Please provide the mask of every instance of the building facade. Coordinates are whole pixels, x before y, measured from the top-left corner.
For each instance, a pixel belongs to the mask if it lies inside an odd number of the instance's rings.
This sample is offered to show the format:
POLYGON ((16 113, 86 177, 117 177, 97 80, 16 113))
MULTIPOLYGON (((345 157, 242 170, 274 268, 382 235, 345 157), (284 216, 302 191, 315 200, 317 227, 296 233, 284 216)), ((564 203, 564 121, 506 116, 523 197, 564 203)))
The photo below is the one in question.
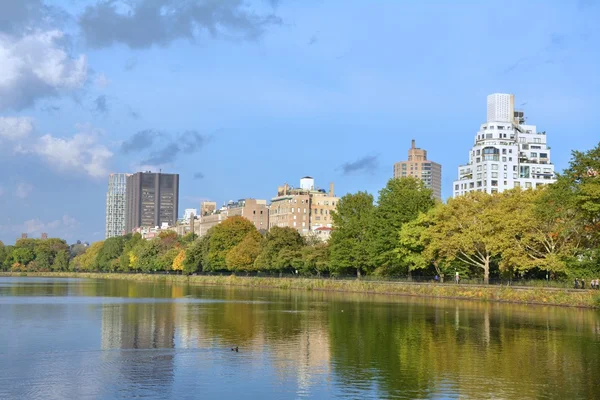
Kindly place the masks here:
POLYGON ((269 209, 266 200, 246 198, 235 201, 231 201, 219 209, 216 209, 216 202, 202 202, 201 207, 202 213, 195 222, 195 226, 193 230, 198 236, 203 236, 213 227, 221 223, 231 216, 241 216, 252 222, 258 231, 264 231, 268 230, 269 224, 269 209))
POLYGON ((106 199, 106 213, 105 238, 109 238, 123 235, 126 230, 127 185, 127 178, 131 175, 124 173, 114 173, 109 175, 108 189, 106 199))
POLYGON ((128 177, 127 184, 126 231, 131 233, 135 228, 144 227, 152 227, 175 226, 177 222, 178 212, 179 188, 179 175, 147 172, 139 172, 128 177))
POLYGON ((227 205, 227 217, 230 217, 238 215, 243 217, 251 221, 259 231, 267 231, 269 228, 269 209, 266 200, 251 199, 240 199, 236 202, 229 202, 227 205))
POLYGON ((276 227, 290 227, 296 229, 300 234, 307 235, 315 229, 322 227, 332 227, 332 223, 331 212, 334 211, 339 198, 335 197, 333 182, 330 186, 329 192, 315 187, 313 177, 305 177, 300 180, 300 188, 294 188, 287 184, 278 187, 278 192, 276 197, 272 198, 269 213, 269 228, 276 227))
POLYGON ((427 151, 416 147, 416 143, 413 138, 411 147, 408 152, 408 160, 399 162, 394 164, 394 178, 398 178, 410 176, 415 177, 423 181, 425 186, 433 191, 433 197, 441 201, 442 199, 441 187, 442 177, 442 169, 441 165, 427 159, 427 151))
POLYGON ((458 167, 458 179, 454 181, 453 192, 454 197, 473 191, 496 193, 517 187, 528 188, 534 188, 555 182, 554 166, 551 162, 550 153, 550 148, 547 144, 546 131, 538 132, 536 126, 525 123, 526 119, 523 112, 514 109, 514 95, 497 93, 487 96, 487 122, 481 125, 475 137, 474 145, 469 153, 469 162, 458 167))

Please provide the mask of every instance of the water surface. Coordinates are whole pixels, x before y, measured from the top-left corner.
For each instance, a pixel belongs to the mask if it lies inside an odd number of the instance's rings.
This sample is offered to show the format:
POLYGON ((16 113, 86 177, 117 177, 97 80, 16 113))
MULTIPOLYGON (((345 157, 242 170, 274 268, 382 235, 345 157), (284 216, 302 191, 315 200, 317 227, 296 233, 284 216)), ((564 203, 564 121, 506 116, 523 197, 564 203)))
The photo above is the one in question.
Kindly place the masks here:
POLYGON ((246 398, 277 399, 318 398, 367 399, 526 398, 597 398, 600 391, 600 316, 597 311, 566 308, 496 304, 461 301, 332 293, 193 286, 102 280, 0 277, 0 399, 177 399, 208 398, 231 399, 246 398), (239 345, 239 353, 230 350, 239 345))

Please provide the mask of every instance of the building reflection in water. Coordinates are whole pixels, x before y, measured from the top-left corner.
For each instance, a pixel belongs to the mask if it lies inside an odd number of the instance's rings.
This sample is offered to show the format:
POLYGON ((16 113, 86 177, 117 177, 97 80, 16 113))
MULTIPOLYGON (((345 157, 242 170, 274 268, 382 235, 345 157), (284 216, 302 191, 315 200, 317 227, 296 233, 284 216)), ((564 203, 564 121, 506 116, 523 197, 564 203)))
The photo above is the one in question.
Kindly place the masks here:
POLYGON ((153 393, 169 391, 174 378, 175 303, 128 303, 105 305, 102 311, 102 323, 101 346, 106 364, 117 371, 123 379, 118 380, 122 385, 126 381, 127 389, 134 387, 142 393, 147 390, 153 393), (134 350, 148 350, 146 351, 132 351, 134 350))

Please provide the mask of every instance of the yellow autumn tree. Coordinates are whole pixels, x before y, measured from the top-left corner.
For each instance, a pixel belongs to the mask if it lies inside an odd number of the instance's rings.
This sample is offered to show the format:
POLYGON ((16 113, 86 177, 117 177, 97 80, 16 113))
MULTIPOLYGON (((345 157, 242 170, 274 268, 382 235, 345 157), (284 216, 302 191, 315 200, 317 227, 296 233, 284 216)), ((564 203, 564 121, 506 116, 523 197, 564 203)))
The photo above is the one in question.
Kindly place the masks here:
POLYGON ((183 271, 183 267, 185 258, 185 250, 180 250, 176 257, 174 259, 172 265, 172 270, 177 271, 183 271))

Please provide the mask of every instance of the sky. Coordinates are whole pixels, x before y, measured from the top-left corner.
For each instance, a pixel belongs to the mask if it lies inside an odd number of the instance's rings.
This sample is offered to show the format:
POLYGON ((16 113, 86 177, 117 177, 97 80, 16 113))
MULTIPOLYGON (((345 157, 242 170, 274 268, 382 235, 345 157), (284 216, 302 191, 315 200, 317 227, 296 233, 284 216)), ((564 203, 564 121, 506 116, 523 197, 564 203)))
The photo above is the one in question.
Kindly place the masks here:
POLYGON ((600 140, 596 119, 600 106, 600 0, 530 1, 255 0, 0 0, 0 240, 9 245, 23 232, 37 238, 43 232, 70 242, 103 240, 108 173, 150 170, 180 174, 180 215, 185 208, 199 208, 201 200, 224 202, 245 198, 271 199, 283 183, 298 185, 300 177, 310 175, 324 189, 334 182, 337 196, 362 190, 375 195, 393 175, 393 162, 405 160, 412 139, 443 167, 443 198, 449 197, 459 164, 465 164, 477 130, 486 118, 486 95, 498 92, 515 94, 515 102, 539 131, 546 131, 552 158, 558 172, 568 165, 571 151, 593 148, 600 140))

